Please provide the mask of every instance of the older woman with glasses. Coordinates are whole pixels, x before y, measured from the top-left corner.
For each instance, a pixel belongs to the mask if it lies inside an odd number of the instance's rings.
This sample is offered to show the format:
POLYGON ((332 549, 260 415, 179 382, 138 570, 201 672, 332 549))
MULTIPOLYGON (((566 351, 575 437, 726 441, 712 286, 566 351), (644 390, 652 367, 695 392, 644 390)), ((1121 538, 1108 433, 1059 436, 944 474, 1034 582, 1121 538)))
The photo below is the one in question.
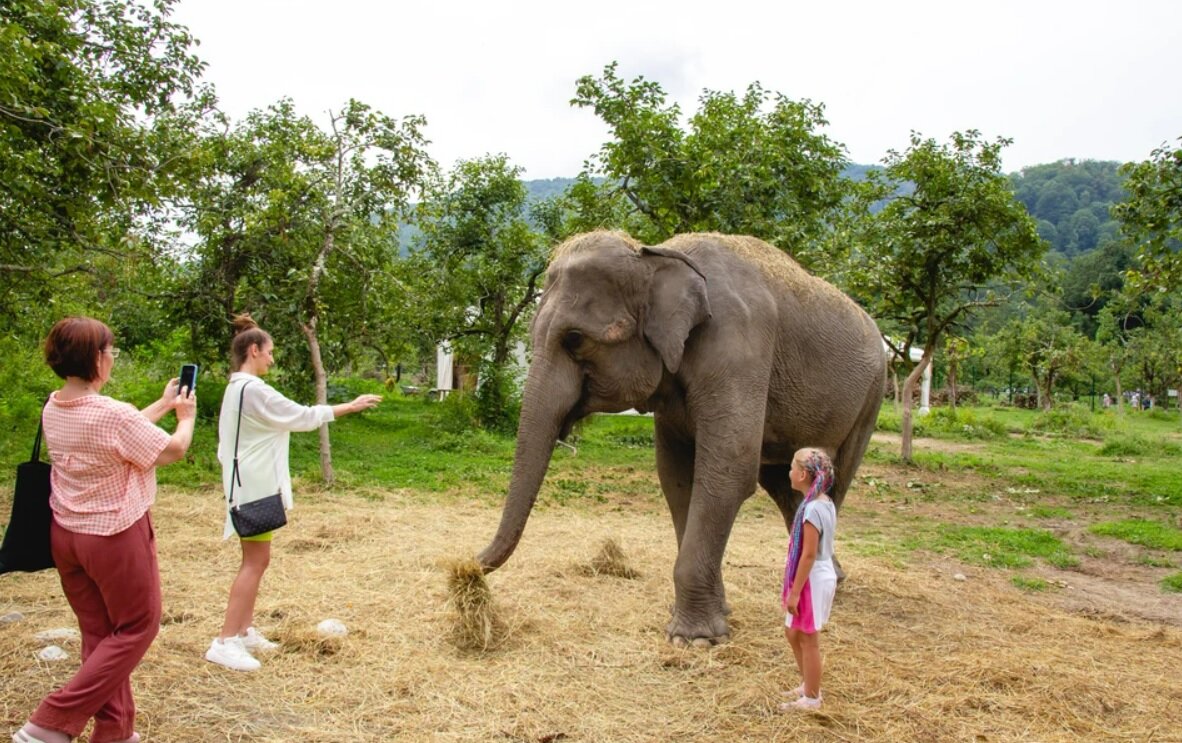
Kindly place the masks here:
POLYGON ((95 721, 90 740, 94 743, 134 743, 140 739, 134 731, 135 707, 129 678, 157 634, 161 616, 161 597, 155 538, 149 511, 156 493, 155 468, 181 459, 191 443, 197 402, 190 390, 178 389, 178 379, 169 380, 161 398, 141 411, 99 393, 110 378, 118 353, 111 330, 103 322, 87 317, 70 317, 56 323, 45 342, 46 362, 65 383, 51 395, 42 415, 45 440, 51 456, 51 549, 65 595, 77 618, 82 638, 82 666, 64 686, 43 699, 25 726, 11 736, 16 743, 65 743, 81 734, 92 717, 95 721), (155 424, 174 409, 178 421, 171 436, 155 424))

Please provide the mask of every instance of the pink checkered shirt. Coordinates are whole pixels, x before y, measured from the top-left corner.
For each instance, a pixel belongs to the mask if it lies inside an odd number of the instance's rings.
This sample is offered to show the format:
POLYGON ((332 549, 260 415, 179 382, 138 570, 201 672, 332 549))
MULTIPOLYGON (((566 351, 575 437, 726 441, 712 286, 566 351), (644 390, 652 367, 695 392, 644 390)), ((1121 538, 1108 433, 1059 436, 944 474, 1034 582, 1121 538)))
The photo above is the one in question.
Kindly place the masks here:
POLYGON ((72 532, 97 535, 112 535, 125 530, 141 518, 154 501, 156 486, 154 462, 170 441, 170 435, 150 421, 131 405, 102 395, 89 395, 67 401, 59 401, 54 391, 43 415, 44 436, 52 461, 50 505, 59 524, 72 532))

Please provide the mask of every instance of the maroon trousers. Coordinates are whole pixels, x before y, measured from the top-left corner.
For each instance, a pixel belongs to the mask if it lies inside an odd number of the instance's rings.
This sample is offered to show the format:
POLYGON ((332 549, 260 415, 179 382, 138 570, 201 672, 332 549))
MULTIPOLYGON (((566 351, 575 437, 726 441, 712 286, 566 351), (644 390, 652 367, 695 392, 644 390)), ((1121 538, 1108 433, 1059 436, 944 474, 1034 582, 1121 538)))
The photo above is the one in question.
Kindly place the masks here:
POLYGON ((154 532, 148 512, 142 518, 124 531, 108 537, 74 533, 53 522, 51 529, 51 547, 63 590, 78 620, 82 641, 82 666, 67 684, 44 699, 30 719, 34 724, 78 737, 92 716, 95 720, 91 743, 107 743, 132 737, 136 712, 129 678, 158 633, 161 614, 161 593, 154 532))

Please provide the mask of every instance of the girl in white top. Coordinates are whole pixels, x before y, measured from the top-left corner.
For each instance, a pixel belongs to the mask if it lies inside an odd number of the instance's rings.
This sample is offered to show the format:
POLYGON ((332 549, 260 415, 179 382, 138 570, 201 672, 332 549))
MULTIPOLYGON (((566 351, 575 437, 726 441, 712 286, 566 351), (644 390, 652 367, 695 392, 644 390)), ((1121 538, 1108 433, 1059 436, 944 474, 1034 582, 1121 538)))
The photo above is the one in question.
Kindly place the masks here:
MULTIPOLYGON (((236 334, 231 344, 231 364, 233 372, 226 388, 220 413, 218 458, 222 466, 224 491, 229 495, 241 398, 241 428, 237 435, 240 485, 236 483, 233 497, 239 503, 281 492, 285 507, 292 508, 291 481, 288 462, 290 432, 313 430, 342 416, 374 407, 382 400, 379 395, 364 394, 345 404, 304 406, 289 400, 261 379, 273 364, 273 340, 247 313, 236 317, 234 322, 236 334)), ((249 650, 266 650, 278 647, 253 627, 253 612, 262 577, 268 566, 273 532, 268 533, 241 539, 242 563, 231 587, 223 628, 204 656, 207 660, 237 670, 257 670, 261 665, 249 650)), ((235 534, 227 506, 223 539, 235 534)))
POLYGON ((792 488, 805 495, 793 519, 781 598, 785 612, 785 635, 792 649, 803 683, 795 689, 784 693, 794 701, 782 703, 782 710, 817 710, 821 705, 822 662, 817 634, 829 618, 837 581, 833 562, 836 509, 829 495, 834 481, 833 465, 829 456, 819 449, 807 448, 795 452, 789 475, 792 488))

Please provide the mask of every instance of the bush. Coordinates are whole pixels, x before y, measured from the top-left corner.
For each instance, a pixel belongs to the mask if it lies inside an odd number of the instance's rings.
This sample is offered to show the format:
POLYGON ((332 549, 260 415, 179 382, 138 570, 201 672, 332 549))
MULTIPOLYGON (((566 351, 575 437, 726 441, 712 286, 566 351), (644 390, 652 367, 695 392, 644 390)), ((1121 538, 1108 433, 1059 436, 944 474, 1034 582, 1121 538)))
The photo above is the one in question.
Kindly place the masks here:
POLYGON ((1104 430, 1111 430, 1116 425, 1112 418, 1092 413, 1088 408, 1075 405, 1063 405, 1038 414, 1031 424, 1031 430, 1043 433, 1058 434, 1076 438, 1102 438, 1104 430))
POLYGON ((436 403, 430 403, 430 409, 426 417, 431 427, 448 434, 459 435, 477 427, 476 402, 472 396, 462 391, 454 391, 442 400, 436 403))
POLYGON ((934 408, 924 420, 925 429, 957 437, 975 439, 987 439, 1003 437, 1008 434, 1004 423, 992 418, 979 416, 974 411, 966 409, 954 409, 947 407, 934 408))
POLYGON ((516 381, 509 370, 485 364, 481 370, 479 386, 475 394, 475 417, 480 426, 486 430, 507 435, 516 433, 520 413, 521 401, 516 381))
MULTIPOLYGON (((940 407, 932 409, 927 415, 920 414, 917 408, 913 409, 913 435, 917 437, 941 436, 976 439, 991 439, 1005 436, 1007 432, 1004 422, 989 417, 981 416, 969 409, 940 407)), ((879 414, 876 427, 878 431, 902 432, 901 413, 895 411, 892 405, 884 405, 879 414)))
POLYGON ((1105 437, 1100 453, 1104 456, 1123 457, 1154 455, 1173 455, 1179 453, 1180 447, 1173 442, 1163 441, 1153 441, 1140 434, 1128 434, 1118 433, 1105 437))

